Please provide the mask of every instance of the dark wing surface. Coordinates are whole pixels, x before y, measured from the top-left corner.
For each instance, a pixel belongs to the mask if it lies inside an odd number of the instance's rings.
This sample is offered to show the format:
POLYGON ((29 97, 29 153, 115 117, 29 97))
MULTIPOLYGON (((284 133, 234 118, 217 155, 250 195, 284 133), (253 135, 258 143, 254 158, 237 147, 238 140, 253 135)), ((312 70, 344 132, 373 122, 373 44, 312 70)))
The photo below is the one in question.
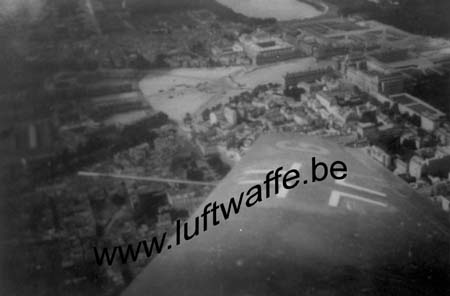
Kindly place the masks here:
POLYGON ((296 168, 301 170, 300 184, 292 190, 284 191, 236 214, 214 227, 209 220, 208 229, 189 241, 182 241, 176 247, 174 238, 168 243, 173 247, 164 251, 154 259, 124 292, 124 296, 147 295, 307 295, 450 295, 450 240, 448 223, 424 198, 419 196, 400 179, 359 150, 346 148, 326 139, 288 134, 262 136, 211 194, 189 221, 192 226, 195 216, 201 216, 204 205, 215 201, 227 204, 231 197, 238 197, 242 191, 246 192, 252 186, 263 181, 267 172, 281 166, 285 170, 296 168), (343 161, 347 166, 347 177, 341 182, 330 177, 320 182, 311 182, 311 157, 330 166, 333 161, 343 161))

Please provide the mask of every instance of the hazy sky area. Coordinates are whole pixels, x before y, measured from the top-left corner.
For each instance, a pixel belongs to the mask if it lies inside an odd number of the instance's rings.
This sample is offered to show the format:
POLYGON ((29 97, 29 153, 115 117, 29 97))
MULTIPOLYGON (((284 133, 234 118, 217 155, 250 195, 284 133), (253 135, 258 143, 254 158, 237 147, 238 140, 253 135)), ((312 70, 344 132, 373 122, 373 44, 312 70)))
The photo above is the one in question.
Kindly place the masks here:
POLYGON ((286 20, 307 18, 314 17, 321 14, 321 12, 309 5, 296 0, 217 0, 218 2, 231 8, 235 11, 251 17, 259 17, 264 18, 273 17, 279 20, 286 20))
POLYGON ((19 13, 25 13, 32 18, 37 17, 41 11, 41 9, 46 0, 0 0, 0 13, 2 16, 6 16, 10 17, 14 16, 19 13))

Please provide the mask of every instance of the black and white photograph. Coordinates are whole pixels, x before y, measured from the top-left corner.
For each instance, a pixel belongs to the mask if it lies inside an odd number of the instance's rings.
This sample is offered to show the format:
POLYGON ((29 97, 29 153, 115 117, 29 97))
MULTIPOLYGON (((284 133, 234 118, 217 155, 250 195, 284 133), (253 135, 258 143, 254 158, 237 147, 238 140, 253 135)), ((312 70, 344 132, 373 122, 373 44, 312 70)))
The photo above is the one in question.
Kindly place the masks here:
POLYGON ((410 296, 450 296, 450 0, 0 0, 0 296, 410 296))

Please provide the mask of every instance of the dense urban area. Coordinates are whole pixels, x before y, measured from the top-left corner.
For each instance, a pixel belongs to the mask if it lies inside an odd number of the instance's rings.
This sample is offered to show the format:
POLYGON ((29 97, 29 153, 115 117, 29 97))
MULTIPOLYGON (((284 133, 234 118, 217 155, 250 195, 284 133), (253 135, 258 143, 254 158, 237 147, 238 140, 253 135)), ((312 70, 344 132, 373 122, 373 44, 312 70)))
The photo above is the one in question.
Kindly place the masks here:
MULTIPOLYGON (((2 262, 8 267, 8 283, 0 287, 1 296, 17 290, 16 295, 62 295, 117 295, 152 260, 142 253, 136 262, 99 266, 94 261, 92 246, 126 245, 174 230, 174 220, 188 218, 205 199, 214 187, 252 146, 260 135, 272 132, 289 132, 326 137, 350 147, 361 149, 412 187, 450 219, 450 47, 448 18, 437 17, 435 27, 410 23, 415 10, 423 6, 423 1, 416 0, 401 20, 394 15, 409 1, 365 1, 350 7, 347 1, 305 1, 322 13, 311 19, 281 21, 247 17, 213 1, 168 1, 158 6, 153 1, 75 0, 41 0, 38 8, 16 7, 14 13, 2 14, 0 58, 0 106, 1 191, 2 240, 1 245, 2 262), (188 182, 151 182, 154 177, 188 182)), ((432 18, 438 10, 449 6, 444 0, 427 6, 426 18, 432 18)))

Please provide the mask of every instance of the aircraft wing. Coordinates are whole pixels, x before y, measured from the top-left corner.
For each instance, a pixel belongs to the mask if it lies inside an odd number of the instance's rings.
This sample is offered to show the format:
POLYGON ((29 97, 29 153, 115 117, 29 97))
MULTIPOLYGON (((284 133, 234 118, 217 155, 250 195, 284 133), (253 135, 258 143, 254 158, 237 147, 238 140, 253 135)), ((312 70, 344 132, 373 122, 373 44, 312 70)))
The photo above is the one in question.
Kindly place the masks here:
POLYGON ((292 190, 284 191, 249 208, 244 209, 216 226, 208 225, 208 229, 189 241, 183 241, 175 247, 174 238, 169 242, 173 247, 164 251, 155 258, 123 293, 124 296, 141 295, 346 295, 450 295, 450 241, 448 221, 438 214, 425 198, 419 196, 400 179, 359 150, 344 147, 326 139, 288 134, 275 134, 261 137, 211 194, 189 221, 192 225, 195 216, 200 216, 205 204, 216 201, 227 204, 229 199, 247 191, 253 185, 264 180, 265 173, 280 166, 285 170, 295 167, 301 170, 300 184, 292 190), (347 166, 347 177, 341 182, 330 177, 320 182, 311 182, 311 157, 329 165, 336 160, 343 161, 347 166))

